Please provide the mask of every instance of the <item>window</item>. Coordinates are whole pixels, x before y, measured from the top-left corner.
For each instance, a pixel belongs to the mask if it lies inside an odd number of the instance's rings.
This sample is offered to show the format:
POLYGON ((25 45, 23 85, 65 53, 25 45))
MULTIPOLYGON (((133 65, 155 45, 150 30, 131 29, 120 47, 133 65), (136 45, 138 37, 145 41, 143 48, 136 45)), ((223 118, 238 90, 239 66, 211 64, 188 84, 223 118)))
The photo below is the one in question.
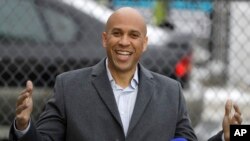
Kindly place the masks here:
POLYGON ((46 19, 52 34, 53 38, 55 42, 63 43, 67 43, 73 41, 76 36, 77 31, 77 26, 73 19, 65 14, 61 13, 58 12, 60 11, 55 11, 51 9, 47 8, 45 8, 43 13, 46 19))
POLYGON ((0 42, 4 42, 8 43, 8 42, 29 41, 36 41, 40 42, 40 41, 44 42, 47 41, 46 33, 41 22, 38 14, 35 8, 35 4, 31 1, 25 0, 27 1, 21 0, 23 1, 17 0, 3 0, 2 2, 1 0, 0 13, 0 42))

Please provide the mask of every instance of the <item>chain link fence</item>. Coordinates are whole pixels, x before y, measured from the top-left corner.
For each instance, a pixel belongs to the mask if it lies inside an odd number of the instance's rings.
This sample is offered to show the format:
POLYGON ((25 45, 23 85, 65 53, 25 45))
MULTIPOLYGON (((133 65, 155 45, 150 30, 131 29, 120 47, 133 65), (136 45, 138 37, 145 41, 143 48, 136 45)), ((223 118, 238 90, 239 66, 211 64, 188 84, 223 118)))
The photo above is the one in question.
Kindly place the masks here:
POLYGON ((32 117, 35 121, 43 109, 44 105, 53 91, 53 86, 56 75, 66 71, 94 65, 105 55, 101 42, 101 33, 103 30, 105 22, 112 11, 122 6, 132 6, 140 10, 148 23, 149 37, 149 49, 142 61, 145 66, 152 70, 163 74, 173 78, 179 81, 183 84, 183 92, 186 98, 191 119, 199 140, 206 140, 213 134, 221 130, 221 124, 224 112, 224 105, 227 98, 229 97, 239 104, 243 114, 244 123, 249 123, 250 119, 249 111, 250 95, 250 76, 248 72, 250 72, 250 48, 248 47, 250 44, 250 2, 246 1, 206 0, 179 0, 165 1, 143 0, 125 0, 121 1, 115 0, 24 0, 0 0, 0 98, 0 139, 7 139, 10 126, 14 119, 15 115, 15 103, 18 95, 24 87, 27 80, 32 80, 35 86, 34 95, 34 106, 32 117), (159 48, 162 46, 168 46, 168 53, 163 52, 159 53, 152 48, 159 48))

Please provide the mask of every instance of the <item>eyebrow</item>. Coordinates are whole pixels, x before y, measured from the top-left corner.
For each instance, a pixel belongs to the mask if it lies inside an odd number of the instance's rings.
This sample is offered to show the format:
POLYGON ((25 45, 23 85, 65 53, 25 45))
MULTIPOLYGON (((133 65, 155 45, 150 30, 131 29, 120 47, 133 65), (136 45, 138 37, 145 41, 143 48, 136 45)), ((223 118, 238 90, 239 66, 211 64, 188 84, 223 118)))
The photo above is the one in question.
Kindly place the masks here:
POLYGON ((114 28, 110 31, 118 31, 116 30, 121 31, 123 31, 119 28, 114 28))
MULTIPOLYGON (((140 31, 136 30, 131 29, 133 30, 129 30, 129 33, 138 33, 140 36, 142 33, 140 31)), ((112 29, 111 32, 114 31, 123 31, 121 30, 123 29, 119 28, 116 27, 112 29)))
POLYGON ((138 33, 140 36, 141 34, 142 33, 136 30, 132 30, 129 32, 134 33, 138 33))

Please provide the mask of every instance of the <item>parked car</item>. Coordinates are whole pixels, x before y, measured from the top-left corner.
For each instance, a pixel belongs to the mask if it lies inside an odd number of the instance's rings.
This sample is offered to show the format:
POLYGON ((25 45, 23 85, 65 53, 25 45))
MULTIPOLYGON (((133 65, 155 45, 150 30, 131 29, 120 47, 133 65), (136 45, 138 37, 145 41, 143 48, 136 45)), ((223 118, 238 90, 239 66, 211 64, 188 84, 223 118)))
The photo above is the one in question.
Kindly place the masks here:
MULTIPOLYGON (((32 80, 36 88, 53 88, 55 77, 59 74, 66 71, 91 66, 95 64, 105 56, 105 51, 102 46, 101 41, 101 34, 104 30, 105 23, 107 19, 113 11, 90 0, 34 0, 12 0, 10 1, 4 1, 0 11, 0 76, 0 90, 8 89, 24 86, 28 79, 32 80)), ((142 64, 151 70, 173 78, 181 82, 183 87, 188 86, 191 66, 192 48, 192 43, 190 37, 173 31, 168 31, 152 25, 148 25, 148 32, 149 40, 148 49, 141 59, 142 64)), ((11 107, 16 99, 15 95, 6 97, 3 93, 0 96, 0 103, 4 104, 0 111, 9 111, 8 120, 6 118, 6 114, 0 112, 0 124, 9 124, 14 116, 14 111, 11 107)), ((34 103, 34 112, 39 113, 35 111, 41 106, 41 95, 34 103)))
MULTIPOLYGON (((103 31, 105 23, 112 11, 89 0, 81 1, 64 0, 60 1, 54 0, 27 0, 23 1, 13 0, 6 2, 5 6, 1 9, 0 44, 1 50, 0 55, 1 59, 0 66, 0 73, 1 77, 0 82, 0 86, 23 86, 26 80, 30 79, 34 82, 35 86, 53 86, 55 76, 60 73, 70 70, 94 65, 106 55, 101 43, 101 34, 103 31)), ((142 58, 141 63, 151 70, 179 80, 184 86, 188 83, 191 61, 191 47, 189 38, 177 34, 172 31, 168 32, 152 25, 148 25, 149 45, 148 50, 142 58)))

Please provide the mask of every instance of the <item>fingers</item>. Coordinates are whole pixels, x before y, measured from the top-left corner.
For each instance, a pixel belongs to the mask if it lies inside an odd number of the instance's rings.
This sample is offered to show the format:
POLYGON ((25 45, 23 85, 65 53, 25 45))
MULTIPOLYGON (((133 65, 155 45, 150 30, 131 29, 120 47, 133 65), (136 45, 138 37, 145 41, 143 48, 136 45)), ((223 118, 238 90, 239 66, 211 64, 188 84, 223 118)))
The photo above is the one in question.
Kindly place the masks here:
POLYGON ((17 116, 23 112, 21 111, 24 111, 27 107, 28 109, 28 105, 26 104, 21 104, 23 105, 19 105, 16 109, 16 114, 17 116))
POLYGON ((235 113, 233 117, 233 124, 241 124, 243 120, 241 116, 242 115, 240 115, 236 113, 235 113))
POLYGON ((242 122, 243 121, 241 112, 238 106, 239 105, 234 104, 235 114, 234 112, 233 120, 233 124, 241 124, 242 122))
POLYGON ((31 95, 32 94, 33 88, 33 84, 29 79, 26 83, 26 89, 28 93, 29 91, 31 95))
POLYGON ((30 117, 33 107, 32 93, 33 91, 33 85, 31 81, 27 81, 26 84, 26 88, 22 91, 18 97, 16 104, 16 125, 17 129, 26 129, 27 126, 30 119, 30 117))
POLYGON ((240 109, 238 105, 232 102, 232 100, 228 99, 230 100, 227 100, 225 107, 225 117, 227 117, 229 119, 229 123, 232 124, 241 124, 243 120, 242 118, 240 109), (231 111, 234 110, 234 113, 231 111))
POLYGON ((16 105, 17 106, 21 105, 22 104, 27 103, 27 100, 30 98, 32 98, 33 86, 32 82, 29 80, 28 82, 27 80, 26 87, 20 94, 17 100, 16 105))
POLYGON ((239 106, 236 104, 233 105, 233 106, 236 113, 239 113, 237 114, 241 115, 241 112, 239 106))
POLYGON ((17 115, 22 113, 22 111, 23 111, 30 107, 31 110, 32 108, 32 97, 33 85, 31 81, 27 81, 26 83, 26 87, 20 94, 17 99, 16 106, 16 116, 19 116, 17 115))
POLYGON ((33 84, 29 79, 26 83, 26 88, 19 94, 22 95, 28 92, 31 97, 33 90, 33 84))
POLYGON ((18 98, 16 104, 16 106, 18 106, 22 104, 27 103, 25 102, 27 98, 28 98, 30 94, 27 92, 23 92, 25 93, 21 93, 18 98))
POLYGON ((232 106, 233 104, 231 99, 228 99, 225 106, 225 116, 230 116, 231 110, 232 110, 232 106))

